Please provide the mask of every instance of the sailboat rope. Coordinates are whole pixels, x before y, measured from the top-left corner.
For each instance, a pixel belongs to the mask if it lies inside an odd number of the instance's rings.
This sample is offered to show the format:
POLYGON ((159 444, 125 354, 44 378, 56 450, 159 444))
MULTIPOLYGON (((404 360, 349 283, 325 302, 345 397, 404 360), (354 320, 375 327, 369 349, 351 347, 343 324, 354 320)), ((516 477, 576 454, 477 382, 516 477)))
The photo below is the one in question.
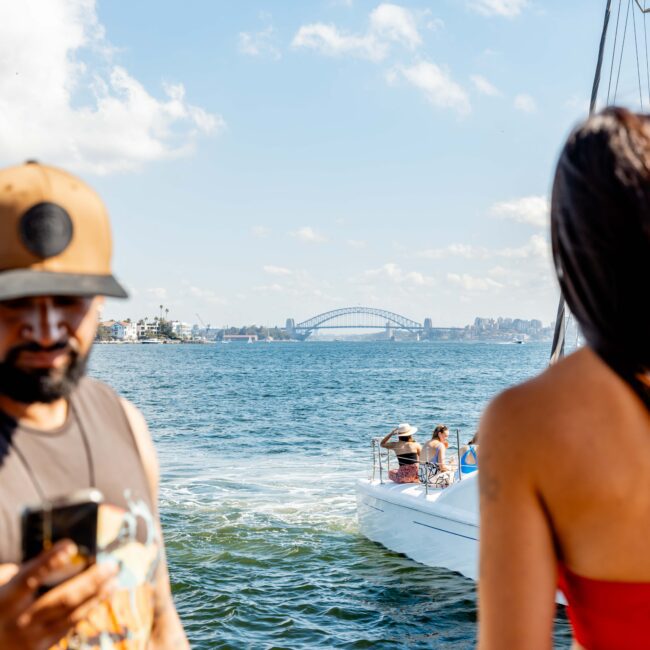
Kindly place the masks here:
POLYGON ((619 86, 620 76, 622 65, 623 56, 625 48, 625 44, 631 4, 631 0, 628 0, 628 4, 627 8, 626 17, 622 41, 621 46, 620 55, 617 74, 616 84, 612 103, 615 104, 619 86))
POLYGON ((639 94, 641 110, 643 113, 643 99, 641 79, 639 57, 638 45, 636 23, 636 15, 634 11, 632 13, 635 48, 636 62, 639 94))
POLYGON ((622 3, 622 0, 619 0, 619 4, 618 8, 616 24, 614 35, 614 42, 612 51, 612 55, 610 67, 610 72, 609 76, 607 98, 606 103, 609 104, 610 100, 611 84, 613 75, 614 65, 615 56, 617 48, 618 33, 622 3))

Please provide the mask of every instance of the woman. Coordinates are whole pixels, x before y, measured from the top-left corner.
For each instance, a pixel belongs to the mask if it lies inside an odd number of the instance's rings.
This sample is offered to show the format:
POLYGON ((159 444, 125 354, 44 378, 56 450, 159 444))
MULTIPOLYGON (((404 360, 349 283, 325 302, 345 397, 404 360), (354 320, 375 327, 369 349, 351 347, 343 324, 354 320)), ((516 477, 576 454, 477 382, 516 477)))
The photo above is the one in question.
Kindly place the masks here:
POLYGON ((480 428, 482 450, 479 477, 481 495, 480 644, 481 650, 550 648, 558 578, 567 599, 577 647, 591 650, 647 647, 650 612, 650 461, 650 306, 646 286, 650 257, 650 121, 621 109, 608 109, 585 122, 571 135, 561 155, 554 182, 551 217, 553 255, 562 292, 588 344, 532 380, 497 396, 483 415, 480 428))
POLYGON ((452 467, 446 463, 446 450, 449 445, 448 441, 449 435, 449 431, 446 425, 441 424, 436 426, 433 431, 431 440, 425 443, 423 447, 422 458, 423 462, 427 462, 436 465, 439 471, 452 471, 452 467))
POLYGON ((432 439, 424 444, 422 458, 423 462, 428 463, 427 472, 428 480, 438 487, 446 487, 452 483, 454 479, 454 468, 446 461, 446 451, 449 445, 449 428, 445 425, 441 424, 436 426, 432 433, 432 439))
POLYGON ((380 446, 387 449, 391 449, 395 452, 399 465, 398 469, 389 470, 389 478, 396 483, 419 483, 418 470, 422 446, 414 441, 413 435, 418 431, 417 427, 412 427, 408 422, 400 425, 385 436, 381 442, 380 446), (397 441, 393 442, 388 442, 390 438, 395 435, 397 436, 397 441))
POLYGON ((478 468, 478 432, 476 432, 472 439, 466 445, 462 445, 459 454, 461 471, 466 474, 475 472, 478 468))

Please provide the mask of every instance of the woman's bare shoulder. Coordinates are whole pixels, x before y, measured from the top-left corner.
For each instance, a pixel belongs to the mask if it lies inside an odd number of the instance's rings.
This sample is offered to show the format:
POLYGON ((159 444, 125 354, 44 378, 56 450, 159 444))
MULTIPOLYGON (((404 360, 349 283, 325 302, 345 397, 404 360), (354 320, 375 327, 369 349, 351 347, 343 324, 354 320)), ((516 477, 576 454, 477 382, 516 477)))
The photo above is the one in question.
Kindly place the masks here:
POLYGON ((506 444, 518 447, 529 446, 539 439, 544 446, 553 445, 556 438, 559 443, 567 429, 573 427, 576 422, 612 407, 611 401, 617 399, 616 385, 622 382, 589 348, 584 348, 547 369, 537 376, 523 383, 502 392, 490 402, 481 419, 481 444, 506 444), (492 440, 498 437, 498 442, 492 440))

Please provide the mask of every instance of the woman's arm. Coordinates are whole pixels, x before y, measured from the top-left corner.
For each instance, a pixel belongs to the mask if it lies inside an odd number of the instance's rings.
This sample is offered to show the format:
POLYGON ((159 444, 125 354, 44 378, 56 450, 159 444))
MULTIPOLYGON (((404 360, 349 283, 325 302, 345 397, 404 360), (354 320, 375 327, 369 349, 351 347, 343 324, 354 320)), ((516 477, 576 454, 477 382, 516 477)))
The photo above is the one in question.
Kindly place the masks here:
POLYGON ((380 447, 391 449, 394 445, 394 443, 388 443, 388 440, 393 436, 396 431, 396 429, 394 429, 385 436, 380 443, 380 447))
POLYGON ((438 465, 441 471, 450 471, 452 468, 446 464, 446 449, 444 444, 440 442, 437 446, 438 450, 438 465))
POLYGON ((530 416, 528 408, 531 398, 524 389, 515 389, 498 397, 488 408, 482 418, 480 428, 482 450, 479 476, 480 494, 480 515, 479 646, 479 650, 500 650, 505 647, 526 650, 551 650, 557 574, 552 532, 545 508, 535 485, 535 471, 540 462, 537 441, 544 438, 535 431, 535 421, 543 420, 530 416))

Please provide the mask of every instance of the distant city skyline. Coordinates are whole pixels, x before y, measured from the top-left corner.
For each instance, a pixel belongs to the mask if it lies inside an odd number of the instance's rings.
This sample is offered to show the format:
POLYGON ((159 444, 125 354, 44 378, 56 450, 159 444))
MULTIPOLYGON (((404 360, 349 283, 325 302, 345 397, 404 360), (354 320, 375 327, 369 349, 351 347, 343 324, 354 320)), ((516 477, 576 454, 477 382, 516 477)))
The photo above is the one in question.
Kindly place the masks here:
MULTIPOLYGON (((287 322, 279 323, 267 321, 214 323, 210 321, 206 321, 197 314, 192 318, 186 320, 177 318, 171 313, 162 316, 162 321, 184 325, 189 325, 201 329, 209 328, 217 330, 257 326, 262 327, 272 327, 285 328, 287 322)), ((524 319, 517 317, 499 315, 494 317, 476 316, 468 322, 445 327, 461 328, 470 327, 481 329, 492 329, 502 323, 510 326, 514 323, 520 322, 528 324, 532 323, 535 328, 550 327, 554 326, 554 320, 532 319, 524 319)), ((121 313, 123 315, 106 317, 104 309, 100 313, 100 321, 103 325, 107 322, 130 322, 136 324, 143 322, 154 322, 159 320, 160 315, 156 313, 141 315, 136 317, 132 315, 121 313)), ((420 320, 424 323, 429 317, 420 320)), ((377 328, 367 327, 368 331, 377 328)))
MULTIPOLYGON (((113 221, 116 276, 131 290, 128 302, 106 301, 104 319, 157 314, 160 302, 179 320, 193 323, 197 312, 205 322, 284 324, 286 317, 301 321, 322 311, 359 304, 390 310, 420 321, 430 316, 435 327, 466 325, 478 314, 491 318, 506 313, 547 323, 555 317, 558 293, 548 249, 548 200, 555 158, 570 128, 586 114, 604 8, 588 0, 416 0, 401 3, 360 0, 269 1, 225 4, 202 0, 186 5, 156 0, 27 0, 7 5, 0 29, 0 91, 0 164, 15 164, 30 157, 74 170, 94 186, 105 200, 113 221)), ((637 88, 624 60, 619 99, 626 102, 637 88)))

